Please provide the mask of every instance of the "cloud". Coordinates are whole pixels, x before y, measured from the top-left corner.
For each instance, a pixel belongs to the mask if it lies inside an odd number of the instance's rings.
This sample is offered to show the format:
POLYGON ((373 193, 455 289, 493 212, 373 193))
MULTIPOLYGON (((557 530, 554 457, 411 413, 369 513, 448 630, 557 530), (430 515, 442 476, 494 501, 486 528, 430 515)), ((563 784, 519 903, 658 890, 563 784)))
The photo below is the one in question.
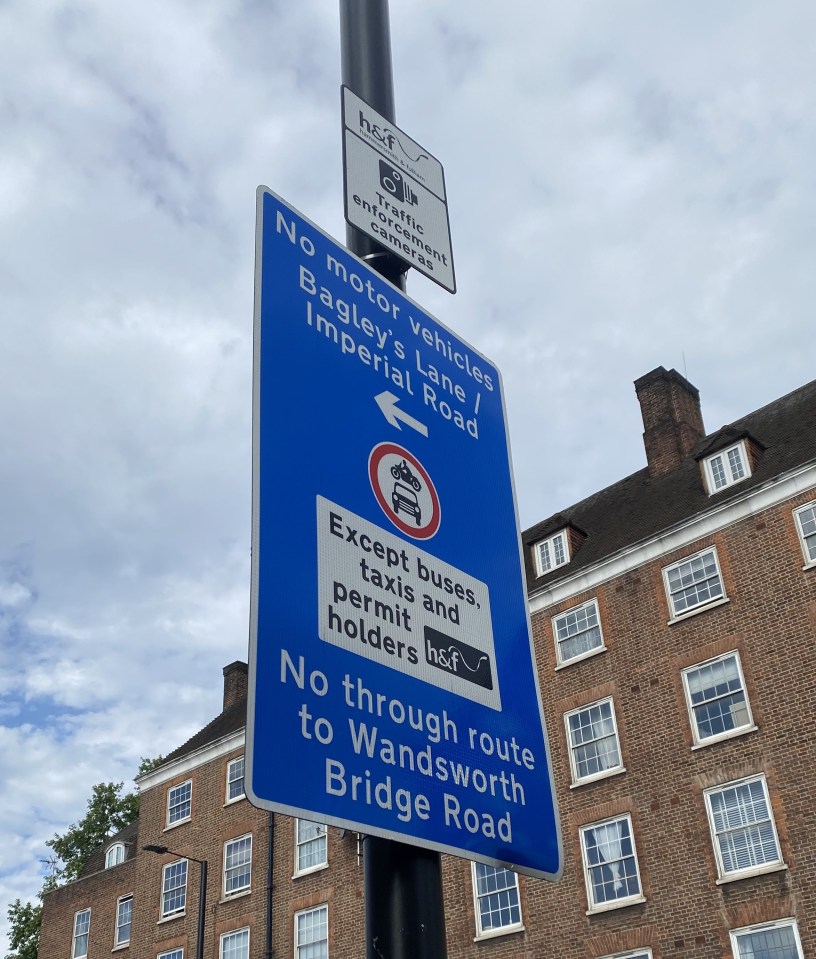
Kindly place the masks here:
MULTIPOLYGON (((40 886, 46 839, 80 817, 94 782, 131 779, 140 757, 169 752, 221 709, 220 668, 247 650, 250 524, 252 319, 255 187, 266 183, 334 236, 342 239, 339 21, 336 6, 312 0, 297 3, 67 0, 50 4, 0 3, 0 29, 9 41, 0 64, 0 284, 0 396, 0 768, 9 771, 0 787, 0 898, 32 897, 40 886)), ((675 366, 700 388, 707 426, 714 429, 812 379, 809 316, 815 296, 812 159, 816 151, 816 73, 811 48, 816 9, 801 0, 779 9, 751 0, 738 6, 665 6, 640 2, 545 5, 510 0, 499 17, 485 0, 454 6, 421 0, 390 6, 398 123, 445 165, 459 293, 454 297, 412 273, 408 293, 503 370, 521 523, 528 526, 646 464, 632 380, 658 365, 675 366)))

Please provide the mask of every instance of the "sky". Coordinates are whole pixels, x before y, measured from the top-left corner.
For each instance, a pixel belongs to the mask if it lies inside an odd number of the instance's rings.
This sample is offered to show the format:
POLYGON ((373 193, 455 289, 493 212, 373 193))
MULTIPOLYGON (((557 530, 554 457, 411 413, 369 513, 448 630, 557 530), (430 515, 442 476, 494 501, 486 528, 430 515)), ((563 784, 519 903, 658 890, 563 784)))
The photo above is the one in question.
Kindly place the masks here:
MULTIPOLYGON (((131 781, 141 757, 169 753, 221 710, 221 667, 247 655, 250 566, 252 337, 255 189, 263 183, 343 243, 339 10, 337 0, 0 0, 0 727, 0 934, 7 902, 34 897, 41 885, 48 838, 80 819, 95 782, 131 781)), ((458 291, 454 296, 411 271, 408 294, 493 361, 503 374, 521 527, 527 527, 646 465, 633 380, 660 365, 680 371, 698 388, 709 433, 813 379, 816 290, 816 6, 808 0, 672 3, 391 0, 391 27, 397 124, 444 164, 458 291)))

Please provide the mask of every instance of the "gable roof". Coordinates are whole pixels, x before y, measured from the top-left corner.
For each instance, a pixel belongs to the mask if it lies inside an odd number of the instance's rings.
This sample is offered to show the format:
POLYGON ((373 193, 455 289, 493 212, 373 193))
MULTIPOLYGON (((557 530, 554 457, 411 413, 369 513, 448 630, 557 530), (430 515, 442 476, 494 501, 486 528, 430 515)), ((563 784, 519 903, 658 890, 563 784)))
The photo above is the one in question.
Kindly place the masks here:
POLYGON ((675 469, 660 476, 651 476, 646 467, 526 530, 522 535, 527 588, 530 593, 660 533, 717 505, 743 496, 747 491, 767 484, 779 476, 816 461, 816 380, 702 438, 690 456, 675 469), (750 477, 710 496, 706 490, 698 460, 732 437, 750 436, 763 451, 750 477), (541 576, 536 576, 532 546, 555 530, 555 518, 560 526, 570 524, 584 531, 587 537, 568 563, 541 576))

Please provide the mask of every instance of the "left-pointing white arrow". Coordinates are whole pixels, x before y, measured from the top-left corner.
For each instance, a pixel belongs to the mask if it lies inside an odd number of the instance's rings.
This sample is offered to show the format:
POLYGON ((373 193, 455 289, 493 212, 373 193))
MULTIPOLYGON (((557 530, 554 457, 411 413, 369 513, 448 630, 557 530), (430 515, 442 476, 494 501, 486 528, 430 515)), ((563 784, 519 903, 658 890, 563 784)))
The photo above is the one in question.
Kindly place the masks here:
POLYGON ((375 396, 375 400, 389 424, 401 430, 400 421, 412 428, 424 436, 428 435, 428 427, 395 405, 399 402, 399 397, 389 391, 385 391, 375 396))

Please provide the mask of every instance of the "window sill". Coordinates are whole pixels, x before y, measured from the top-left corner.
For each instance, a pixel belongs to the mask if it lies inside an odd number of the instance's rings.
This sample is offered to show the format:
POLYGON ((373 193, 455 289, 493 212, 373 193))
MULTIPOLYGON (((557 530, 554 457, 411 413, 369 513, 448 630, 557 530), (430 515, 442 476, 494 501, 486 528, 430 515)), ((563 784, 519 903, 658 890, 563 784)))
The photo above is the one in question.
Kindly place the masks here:
POLYGON ((121 950, 129 948, 130 944, 130 941, 123 943, 114 946, 111 951, 114 952, 121 951, 121 950))
POLYGON ((607 651, 607 647, 602 645, 587 652, 571 658, 568 660, 560 663, 555 667, 555 671, 559 671, 575 664, 581 662, 607 651))
POLYGON ((163 924, 172 921, 182 918, 186 915, 186 910, 170 915, 162 917, 157 921, 157 925, 163 924))
POLYGON ((692 751, 703 749, 721 742, 730 740, 750 733, 759 731, 756 725, 746 726, 707 739, 692 746, 692 751))
POLYGON ((586 916, 592 916, 638 904, 646 903, 646 898, 642 896, 637 897, 629 898, 623 901, 616 902, 594 907, 586 911, 586 916))
POLYGON ((738 874, 730 875, 720 878, 716 880, 716 885, 724 885, 729 883, 776 872, 787 871, 788 867, 784 862, 778 863, 770 864, 748 870, 742 871, 738 874))
POLYGON ((326 862, 319 865, 295 872, 292 877, 293 880, 322 871, 328 868, 329 864, 326 862))
POLYGON ((184 819, 175 822, 164 827, 163 832, 167 832, 172 830, 191 821, 191 816, 184 819))
POLYGON ((668 621, 668 625, 673 625, 712 609, 730 603, 729 597, 723 597, 716 600, 694 608, 694 609, 684 612, 672 618, 668 621))
POLYGON ((247 795, 243 794, 243 795, 226 800, 224 804, 223 803, 223 808, 230 806, 245 800, 247 795))
POLYGON ((573 782, 569 788, 574 789, 582 787, 600 781, 607 779, 626 772, 626 767, 621 766, 605 772, 573 782))
POLYGON ((223 904, 250 895, 252 891, 251 888, 247 888, 228 894, 223 895, 219 901, 219 904, 223 904))
POLYGON ((498 938, 503 936, 526 931, 525 927, 523 923, 519 923, 511 926, 503 927, 499 929, 486 931, 479 934, 472 940, 475 942, 481 942, 498 938))
POLYGON ((807 571, 811 570, 816 569, 816 560, 812 560, 805 563, 805 564, 802 568, 803 571, 807 571))
POLYGON ((750 474, 742 477, 737 480, 732 480, 727 482, 718 488, 714 489, 711 488, 711 484, 708 480, 706 481, 708 496, 711 497, 730 489, 735 486, 746 481, 750 476, 750 474))

